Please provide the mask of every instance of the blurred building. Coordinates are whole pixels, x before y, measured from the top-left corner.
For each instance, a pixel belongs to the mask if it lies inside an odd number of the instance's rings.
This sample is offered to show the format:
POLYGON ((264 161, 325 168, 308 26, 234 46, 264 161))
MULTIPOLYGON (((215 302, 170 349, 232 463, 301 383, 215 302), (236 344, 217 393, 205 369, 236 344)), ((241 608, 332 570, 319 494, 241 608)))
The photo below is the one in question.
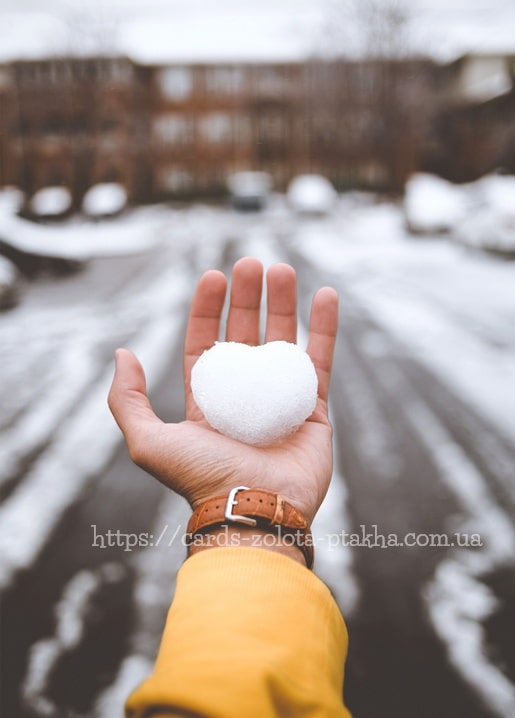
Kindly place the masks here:
POLYGON ((133 64, 125 58, 53 58, 41 61, 19 61, 1 68, 1 135, 2 183, 20 187, 29 195, 44 186, 67 186, 77 203, 91 184, 106 181, 122 182, 131 194, 138 195, 135 186, 137 171, 137 140, 141 125, 139 114, 141 105, 133 64))
POLYGON ((456 182, 463 182, 474 179, 491 170, 500 169, 515 173, 515 54, 489 53, 467 54, 441 68, 435 100, 438 111, 431 114, 431 129, 421 157, 421 162, 425 168, 456 182))
POLYGON ((56 58, 12 62, 0 66, 0 185, 16 185, 30 195, 43 186, 65 185, 71 189, 77 207, 87 189, 97 182, 118 182, 124 185, 132 202, 144 202, 173 197, 215 196, 224 192, 228 174, 240 170, 263 170, 271 174, 276 188, 284 189, 291 178, 300 173, 315 172, 328 176, 337 187, 398 191, 414 170, 430 170, 463 182, 501 165, 515 172, 514 56, 469 56, 443 66, 429 60, 296 61, 280 62, 139 64, 125 57, 56 58))

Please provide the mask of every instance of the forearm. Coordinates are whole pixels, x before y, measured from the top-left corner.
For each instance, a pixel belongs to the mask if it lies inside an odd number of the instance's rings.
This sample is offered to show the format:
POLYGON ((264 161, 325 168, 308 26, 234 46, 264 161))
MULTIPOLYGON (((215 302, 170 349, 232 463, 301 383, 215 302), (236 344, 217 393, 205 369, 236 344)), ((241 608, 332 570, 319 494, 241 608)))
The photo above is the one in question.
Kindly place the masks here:
POLYGON ((147 716, 193 714, 207 718, 264 718, 298 716, 343 718, 349 715, 342 703, 343 671, 347 648, 347 635, 342 617, 328 589, 314 574, 295 562, 270 550, 232 547, 200 551, 185 562, 178 575, 176 595, 169 613, 161 647, 153 675, 129 698, 126 715, 136 718, 147 716))

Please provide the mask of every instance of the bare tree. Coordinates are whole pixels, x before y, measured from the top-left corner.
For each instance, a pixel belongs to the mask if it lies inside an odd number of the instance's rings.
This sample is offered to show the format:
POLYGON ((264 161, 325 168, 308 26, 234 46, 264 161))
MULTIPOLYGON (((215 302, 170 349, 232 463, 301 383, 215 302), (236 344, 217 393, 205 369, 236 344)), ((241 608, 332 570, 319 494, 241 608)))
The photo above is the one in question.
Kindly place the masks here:
POLYGON ((413 15, 406 0, 329 0, 328 13, 327 36, 324 41, 329 40, 329 50, 338 55, 388 59, 398 58, 411 54, 410 27, 413 15))
POLYGON ((93 8, 86 5, 82 7, 70 2, 66 8, 65 17, 69 31, 70 50, 72 55, 113 55, 116 51, 116 39, 120 24, 121 13, 118 8, 105 4, 100 5, 93 8))
MULTIPOLYGON (((326 143, 332 151, 326 153, 332 162, 334 176, 339 178, 340 185, 366 186, 396 190, 401 188, 412 167, 420 134, 416 120, 419 109, 420 86, 424 81, 413 58, 410 39, 412 12, 405 0, 329 0, 327 32, 323 40, 322 58, 313 59, 312 104, 309 114, 313 125, 332 122, 334 129, 326 143)), ((313 148, 312 153, 320 157, 324 148, 321 140, 313 148)))

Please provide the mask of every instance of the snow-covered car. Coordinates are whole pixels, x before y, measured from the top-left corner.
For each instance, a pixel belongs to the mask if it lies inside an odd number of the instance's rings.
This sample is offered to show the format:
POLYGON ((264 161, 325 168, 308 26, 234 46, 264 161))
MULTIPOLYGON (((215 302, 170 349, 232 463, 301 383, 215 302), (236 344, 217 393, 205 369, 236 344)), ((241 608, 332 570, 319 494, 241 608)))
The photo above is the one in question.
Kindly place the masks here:
POLYGON ((333 209, 337 196, 336 191, 331 183, 326 177, 315 174, 306 174, 295 177, 291 182, 287 191, 287 198, 290 205, 296 212, 307 214, 327 214, 333 209))
POLYGON ((15 264, 5 257, 0 255, 0 310, 5 310, 14 307, 18 302, 20 298, 22 285, 22 277, 15 264))
POLYGON ((66 216, 69 212, 72 206, 72 197, 69 189, 63 186, 50 186, 39 189, 30 199, 29 208, 31 215, 39 219, 58 219, 66 216))
POLYGON ((427 173, 416 173, 410 177, 405 187, 404 206, 404 215, 407 228, 412 234, 443 234, 452 232, 466 215, 469 202, 466 190, 442 178, 427 173))
POLYGON ((266 204, 270 194, 272 186, 272 180, 269 173, 258 171, 243 171, 234 173, 227 178, 227 186, 229 190, 233 206, 238 209, 245 210, 258 210, 263 209, 266 204))
POLYGON ((457 240, 468 246, 508 256, 515 257, 515 176, 491 174, 484 177, 471 185, 471 192, 474 198, 474 210, 458 226, 456 232, 457 240))
POLYGON ((85 214, 92 218, 98 218, 113 217, 119 214, 126 208, 128 200, 127 193, 124 187, 118 183, 112 182, 110 183, 101 183, 94 185, 88 189, 84 196, 82 203, 82 209, 85 214))

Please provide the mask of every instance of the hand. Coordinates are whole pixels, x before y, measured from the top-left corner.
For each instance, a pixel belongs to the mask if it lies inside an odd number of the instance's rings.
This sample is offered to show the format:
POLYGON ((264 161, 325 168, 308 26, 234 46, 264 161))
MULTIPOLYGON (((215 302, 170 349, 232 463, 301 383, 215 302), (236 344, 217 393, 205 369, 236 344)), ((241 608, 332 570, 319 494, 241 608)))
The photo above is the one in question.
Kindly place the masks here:
MULTIPOLYGON (((109 406, 124 435, 132 460, 167 486, 186 498, 194 509, 209 497, 226 494, 237 485, 264 488, 281 494, 301 511, 311 523, 326 493, 332 473, 332 431, 327 412, 327 398, 337 326, 338 298, 334 290, 325 286, 316 293, 312 305, 307 351, 313 361, 318 377, 318 400, 314 412, 298 431, 283 442, 269 447, 251 446, 222 435, 207 424, 193 398, 190 383, 191 370, 200 355, 217 341, 228 281, 220 271, 210 270, 201 277, 193 298, 185 340, 184 364, 186 420, 175 424, 162 422, 154 413, 146 393, 144 372, 137 358, 128 350, 119 349, 116 354, 116 370, 109 396, 109 406)), ((259 260, 244 257, 234 265, 229 310, 226 329, 226 340, 259 345, 259 325, 263 270, 259 260)), ((296 343, 297 323, 296 276, 292 266, 276 263, 267 273, 267 317, 265 341, 284 340, 296 343)))

